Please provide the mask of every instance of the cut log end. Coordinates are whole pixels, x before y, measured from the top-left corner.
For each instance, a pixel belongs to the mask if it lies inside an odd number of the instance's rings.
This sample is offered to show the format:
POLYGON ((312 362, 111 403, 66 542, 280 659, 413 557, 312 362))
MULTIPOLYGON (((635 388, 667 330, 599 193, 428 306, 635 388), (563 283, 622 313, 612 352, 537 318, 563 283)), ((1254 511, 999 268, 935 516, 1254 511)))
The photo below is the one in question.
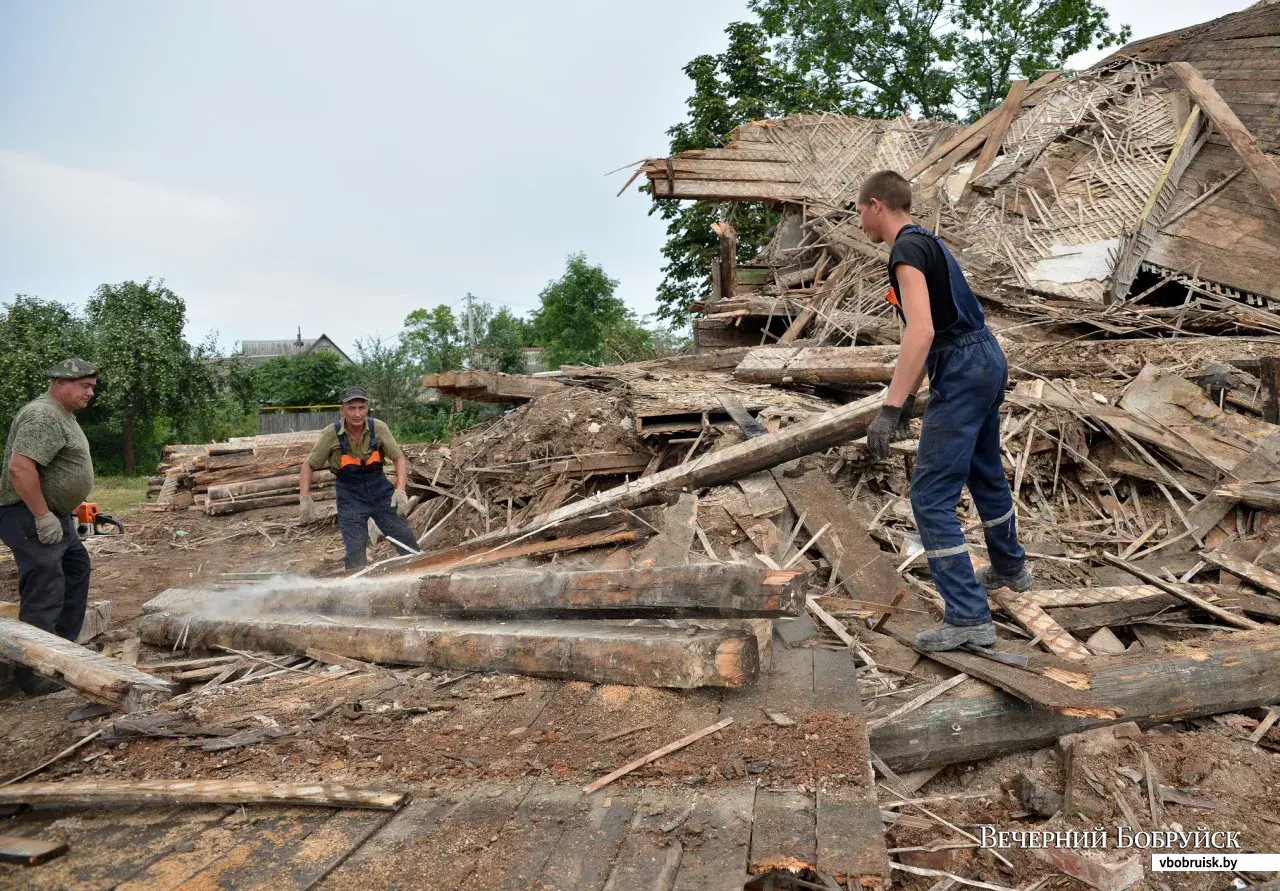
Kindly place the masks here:
POLYGON ((738 687, 757 682, 759 672, 759 650, 755 637, 729 638, 718 645, 715 655, 715 663, 719 683, 728 687, 738 687))

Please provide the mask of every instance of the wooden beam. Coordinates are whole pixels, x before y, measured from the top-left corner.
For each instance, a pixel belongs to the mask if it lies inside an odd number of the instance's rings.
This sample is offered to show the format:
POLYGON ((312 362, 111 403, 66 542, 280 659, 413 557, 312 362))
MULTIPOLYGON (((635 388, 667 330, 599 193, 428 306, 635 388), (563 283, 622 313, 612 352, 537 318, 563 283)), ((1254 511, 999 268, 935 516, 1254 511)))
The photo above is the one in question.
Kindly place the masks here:
POLYGON ((1200 133, 1200 108, 1192 109, 1185 122, 1132 233, 1125 240, 1121 254, 1113 269, 1109 295, 1112 303, 1125 300, 1141 265, 1170 211, 1179 187, 1180 180, 1208 136, 1200 133))
POLYGON ((1050 652, 1072 661, 1086 661, 1091 657, 1089 650, 1060 625, 1039 606, 1017 596, 1000 597, 1000 602, 1015 620, 1034 636, 1040 638, 1042 643, 1050 652))
POLYGON ((1254 563, 1244 560, 1222 550, 1204 550, 1200 555, 1203 560, 1240 578, 1273 595, 1280 596, 1280 575, 1254 563))
MULTIPOLYGON (((1280 431, 1275 431, 1259 442, 1251 453, 1233 465, 1230 472, 1240 483, 1253 483, 1271 476, 1280 468, 1280 431)), ((1193 536, 1202 540, 1237 504, 1238 500, 1229 496, 1212 494, 1202 499, 1187 512, 1187 517, 1193 536)))
POLYGON ((135 667, 113 659, 15 619, 0 618, 0 658, 31 668, 34 672, 74 688, 89 699, 130 712, 150 708, 175 695, 177 687, 135 667))
POLYGON ((1004 101, 996 111, 990 126, 985 132, 985 141, 973 170, 967 178, 961 193, 961 202, 967 200, 972 195, 972 182, 988 170, 998 154, 1009 127, 1017 113, 1021 110, 1022 101, 1029 85, 1026 80, 1014 80, 1004 101))
POLYGON ((696 630, 623 625, 606 622, 473 622, 445 619, 324 619, 318 616, 264 616, 240 619, 215 619, 155 614, 142 617, 138 630, 144 642, 171 645, 183 634, 189 646, 225 646, 239 649, 303 655, 309 647, 371 663, 419 665, 452 670, 508 673, 605 683, 687 688, 706 686, 741 686, 755 682, 759 668, 759 649, 755 636, 739 629, 696 630))
POLYGON ((393 810, 401 809, 410 800, 407 793, 363 789, 328 783, 295 784, 238 780, 157 780, 97 781, 91 780, 55 783, 25 783, 0 787, 0 804, 50 805, 92 807, 148 804, 166 806, 203 803, 233 805, 255 804, 393 810))
POLYGON ((726 221, 717 221, 710 226, 719 239, 720 252, 717 281, 719 288, 719 296, 721 300, 730 299, 734 296, 734 288, 736 281, 738 235, 733 226, 726 221))
POLYGON ((479 618, 531 618, 602 619, 719 617, 724 618, 761 618, 795 616, 803 613, 806 579, 802 573, 747 564, 703 563, 630 569, 559 571, 539 568, 479 574, 459 574, 377 583, 362 579, 319 585, 314 580, 298 579, 295 584, 274 583, 258 595, 253 588, 237 589, 221 599, 217 592, 204 592, 199 601, 207 606, 215 603, 222 614, 234 615, 236 602, 263 612, 368 617, 441 616, 479 618))
MULTIPOLYGON (((110 625, 112 610, 112 601, 98 601, 88 605, 81 631, 75 642, 83 645, 108 629, 110 625)), ((11 601, 0 602, 0 618, 4 618, 18 620, 20 612, 20 603, 11 601)))
POLYGON ((558 392, 564 388, 565 384, 554 379, 476 370, 462 370, 424 375, 422 381, 423 387, 436 389, 443 395, 474 401, 513 404, 520 404, 538 397, 558 392))
MULTIPOLYGON (((1280 701, 1280 632, 1269 630, 1198 639, 1181 643, 1176 650, 1136 652, 1095 659, 1091 692, 1124 710, 1123 721, 1158 723, 1265 706, 1280 701)), ((938 700, 871 731, 870 744, 896 770, 913 770, 987 758, 1051 745, 1061 736, 1107 723, 1039 709, 998 690, 984 690, 961 698, 938 700)))
POLYGON ((1172 62, 1168 66, 1180 79, 1193 99, 1235 150, 1245 167, 1269 196, 1280 206, 1280 168, 1259 147, 1255 138, 1210 83, 1188 62, 1172 62))

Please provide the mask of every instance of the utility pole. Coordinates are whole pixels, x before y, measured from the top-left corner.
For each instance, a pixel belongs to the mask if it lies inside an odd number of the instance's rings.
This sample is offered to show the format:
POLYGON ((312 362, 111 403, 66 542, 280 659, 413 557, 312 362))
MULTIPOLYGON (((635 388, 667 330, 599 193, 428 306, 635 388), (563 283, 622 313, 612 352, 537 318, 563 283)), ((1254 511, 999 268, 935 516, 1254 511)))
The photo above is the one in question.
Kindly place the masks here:
POLYGON ((472 364, 472 354, 475 342, 473 320, 473 295, 469 292, 466 293, 466 316, 467 348, 465 356, 464 367, 470 368, 472 364))

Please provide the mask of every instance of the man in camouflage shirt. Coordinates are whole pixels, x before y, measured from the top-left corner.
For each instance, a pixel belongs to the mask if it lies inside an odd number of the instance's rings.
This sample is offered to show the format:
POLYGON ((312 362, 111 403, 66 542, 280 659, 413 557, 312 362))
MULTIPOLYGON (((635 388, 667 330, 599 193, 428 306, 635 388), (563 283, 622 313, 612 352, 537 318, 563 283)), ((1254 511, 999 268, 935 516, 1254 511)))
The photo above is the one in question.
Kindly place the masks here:
MULTIPOLYGON (((89 444, 73 413, 89 406, 97 384, 97 367, 81 359, 69 359, 49 369, 49 391, 20 409, 6 438, 3 465, 0 469, 0 539, 13 553, 19 572, 20 620, 73 641, 79 635, 84 618, 89 588, 90 558, 78 535, 72 513, 91 492, 94 480, 89 444)), ((30 668, 17 666, 14 676, 21 690, 36 696, 62 688, 54 682, 35 677, 30 668)))

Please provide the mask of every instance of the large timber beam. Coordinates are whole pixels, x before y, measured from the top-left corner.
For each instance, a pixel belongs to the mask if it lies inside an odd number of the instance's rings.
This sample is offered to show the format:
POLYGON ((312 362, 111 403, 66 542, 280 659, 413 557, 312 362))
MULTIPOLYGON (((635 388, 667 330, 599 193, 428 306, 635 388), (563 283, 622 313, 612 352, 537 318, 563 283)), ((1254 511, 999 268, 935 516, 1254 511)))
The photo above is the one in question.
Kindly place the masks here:
POLYGON ((308 613, 332 616, 377 617, 435 616, 501 618, 627 619, 632 618, 760 618, 796 616, 804 612, 804 576, 801 572, 744 564, 704 563, 618 570, 559 571, 539 569, 415 578, 402 576, 334 581, 298 577, 226 591, 169 591, 144 606, 145 613, 235 614, 243 608, 255 613, 308 613))
POLYGON ((604 622, 473 622, 443 619, 402 620, 378 618, 322 621, 322 617, 270 617, 213 619, 193 616, 151 615, 142 617, 138 632, 145 643, 171 646, 181 635, 189 646, 222 646, 284 654, 304 654, 309 647, 367 662, 429 666, 442 669, 510 673, 602 683, 687 688, 706 686, 736 687, 755 682, 760 667, 757 638, 741 630, 698 630, 691 634, 685 628, 621 625, 604 622))
POLYGON ((1194 66, 1185 62, 1171 62, 1169 67, 1181 81, 1195 102, 1235 150, 1245 167, 1271 198, 1280 206, 1280 168, 1259 147, 1255 138, 1213 86, 1206 80, 1194 66))
MULTIPOLYGON (((1246 632, 1180 643, 1174 648, 1092 659, 1092 693, 1124 708, 1122 720, 1151 724, 1265 706, 1280 700, 1280 631, 1246 632)), ((990 689, 967 697, 936 701, 872 730, 870 745, 894 770, 913 770, 987 758, 1050 745, 1060 736, 1113 722, 1079 718, 1034 707, 999 690, 990 689)))
POLYGON ((172 697, 177 690, 174 686, 133 666, 86 648, 18 620, 0 618, 0 658, 29 667, 36 673, 72 687, 90 699, 129 712, 149 708, 172 697))

